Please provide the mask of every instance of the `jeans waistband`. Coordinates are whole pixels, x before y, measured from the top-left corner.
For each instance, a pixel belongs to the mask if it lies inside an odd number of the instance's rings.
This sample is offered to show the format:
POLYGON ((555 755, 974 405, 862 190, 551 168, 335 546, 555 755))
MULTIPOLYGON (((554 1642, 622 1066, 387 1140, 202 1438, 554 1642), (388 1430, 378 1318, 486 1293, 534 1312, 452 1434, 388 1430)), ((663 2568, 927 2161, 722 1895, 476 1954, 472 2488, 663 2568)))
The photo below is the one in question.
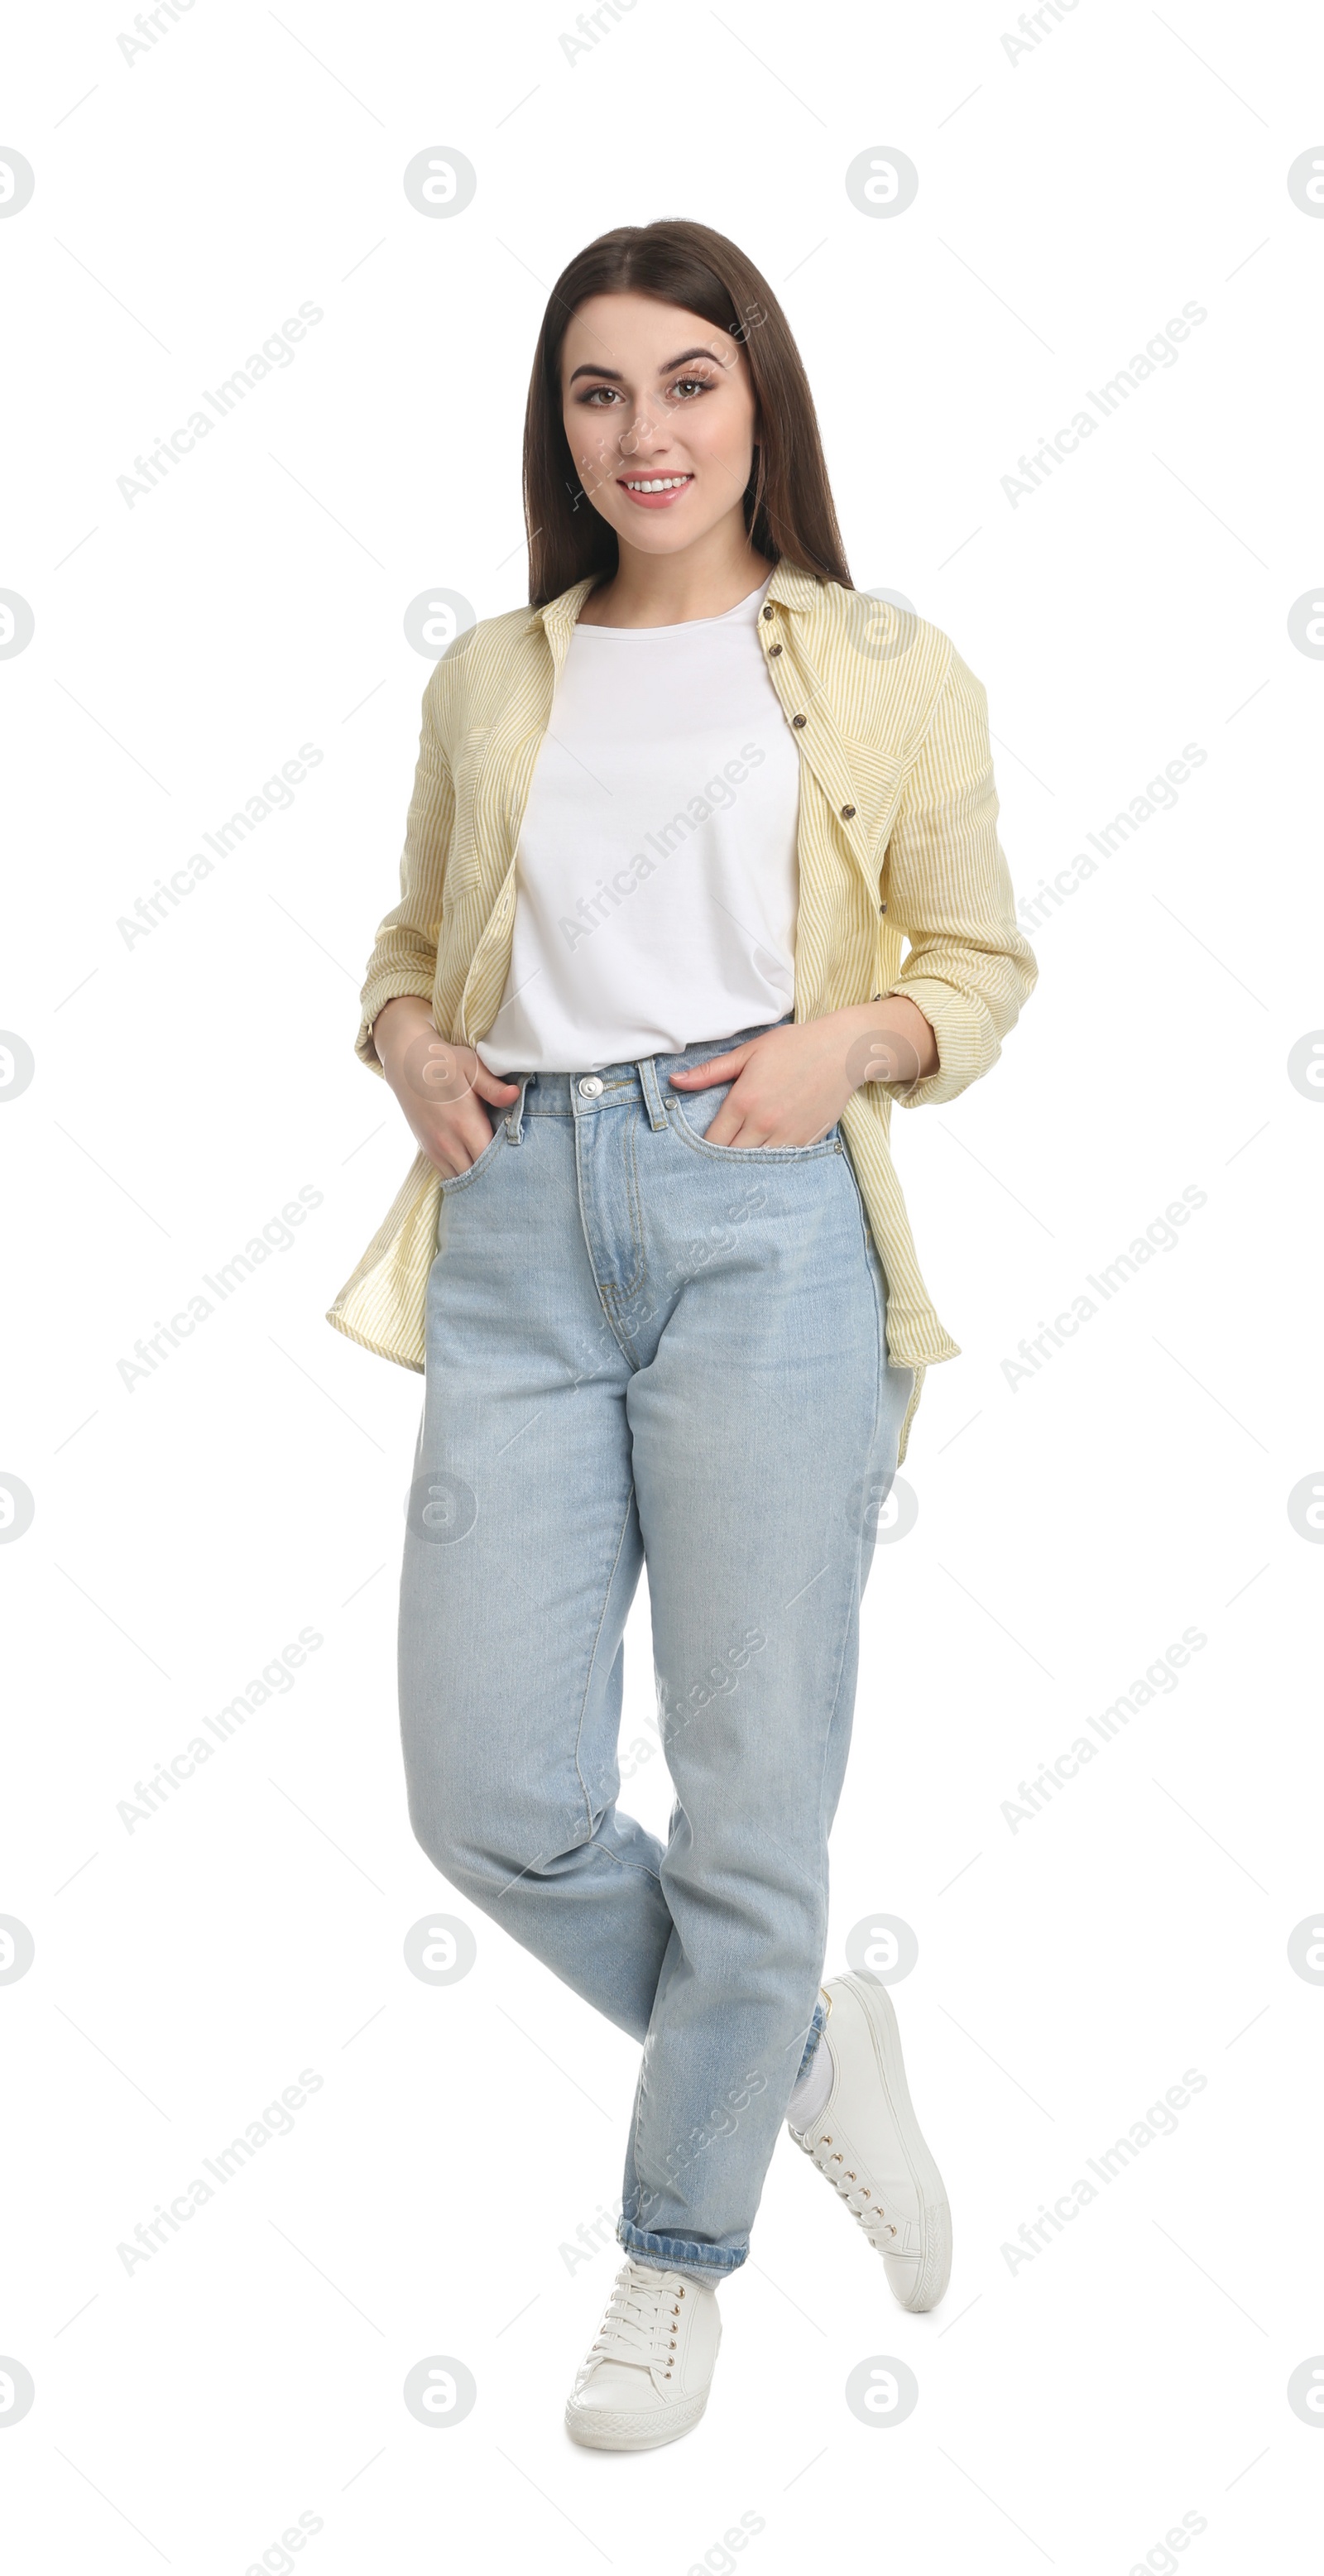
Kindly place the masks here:
POLYGON ((757 1024, 717 1039, 693 1042, 683 1050, 615 1063, 588 1072, 544 1071, 527 1074, 515 1069, 502 1078, 522 1084, 522 1101, 512 1104, 511 1117, 548 1116, 580 1118, 604 1109, 640 1103, 647 1111, 655 1128, 666 1124, 667 1076, 671 1071, 693 1066, 767 1033, 768 1028, 791 1024, 793 1011, 778 1021, 757 1024))

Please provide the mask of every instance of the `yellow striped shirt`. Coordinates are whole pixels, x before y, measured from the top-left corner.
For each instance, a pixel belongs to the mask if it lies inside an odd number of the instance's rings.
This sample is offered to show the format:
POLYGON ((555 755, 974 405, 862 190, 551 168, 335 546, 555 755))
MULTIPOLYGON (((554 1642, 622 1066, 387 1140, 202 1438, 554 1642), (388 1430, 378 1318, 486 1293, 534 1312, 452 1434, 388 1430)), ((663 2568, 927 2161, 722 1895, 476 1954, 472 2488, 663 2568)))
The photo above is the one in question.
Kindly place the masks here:
MULTIPOLYGON (((888 1358, 916 1370, 899 1452, 903 1460, 927 1365, 959 1354, 926 1293, 888 1140, 891 1106, 951 1100, 991 1067, 1038 975, 1033 953, 1017 927, 1009 870, 999 842, 985 690, 944 633, 916 615, 780 562, 772 575, 758 631, 769 675, 801 751, 794 1019, 798 1023, 889 993, 908 994, 935 1030, 939 1070, 910 1086, 868 1081, 848 1099, 840 1121, 886 1281, 888 1358)), ((516 851, 532 774, 574 624, 594 581, 586 577, 539 610, 525 608, 479 622, 448 647, 425 689, 420 750, 401 863, 401 902, 381 921, 364 984, 356 1053, 380 1075, 370 1024, 389 998, 408 993, 428 999, 437 1031, 452 1044, 472 1044, 491 1028, 506 984, 516 901, 516 851)), ((425 1363, 425 1284, 437 1247, 441 1176, 420 1149, 383 1222, 329 1312, 328 1321, 363 1347, 421 1372, 425 1363)))

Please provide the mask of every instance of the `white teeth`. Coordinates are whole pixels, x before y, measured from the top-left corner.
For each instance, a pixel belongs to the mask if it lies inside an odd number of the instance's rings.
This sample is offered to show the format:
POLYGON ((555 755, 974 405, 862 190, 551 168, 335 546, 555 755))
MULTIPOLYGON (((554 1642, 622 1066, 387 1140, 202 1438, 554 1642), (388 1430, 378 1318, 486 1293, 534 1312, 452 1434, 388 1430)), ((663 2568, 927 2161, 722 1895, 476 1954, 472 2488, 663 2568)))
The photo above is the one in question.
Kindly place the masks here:
POLYGON ((626 478, 626 487, 634 491, 653 492, 676 488, 687 482, 691 478, 687 476, 673 476, 648 480, 626 478))

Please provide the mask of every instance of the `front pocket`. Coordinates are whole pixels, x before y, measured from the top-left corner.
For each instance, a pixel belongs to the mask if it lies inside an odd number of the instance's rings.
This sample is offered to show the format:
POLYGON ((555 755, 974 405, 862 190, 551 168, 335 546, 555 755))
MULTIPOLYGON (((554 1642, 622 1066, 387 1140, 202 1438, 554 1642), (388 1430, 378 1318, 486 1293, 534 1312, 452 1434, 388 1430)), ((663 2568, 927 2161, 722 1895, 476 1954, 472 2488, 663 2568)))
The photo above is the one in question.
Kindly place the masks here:
POLYGON ((476 1180, 488 1165, 505 1139, 504 1132, 506 1111, 501 1111, 491 1140, 467 1170, 451 1176, 438 1174, 442 1195, 449 1196, 476 1180))
MULTIPOLYGON (((844 1151, 838 1121, 821 1138, 806 1145, 745 1147, 713 1144, 690 1123, 687 1106, 691 1100, 697 1105, 706 1095, 688 1095, 683 1098, 672 1094, 676 1107, 675 1127, 684 1142, 700 1153, 721 1161, 739 1161, 763 1165, 802 1162, 844 1151)), ((719 1113, 720 1101, 708 1115, 708 1124, 719 1113)), ((714 1086, 725 1094, 731 1085, 714 1086)))

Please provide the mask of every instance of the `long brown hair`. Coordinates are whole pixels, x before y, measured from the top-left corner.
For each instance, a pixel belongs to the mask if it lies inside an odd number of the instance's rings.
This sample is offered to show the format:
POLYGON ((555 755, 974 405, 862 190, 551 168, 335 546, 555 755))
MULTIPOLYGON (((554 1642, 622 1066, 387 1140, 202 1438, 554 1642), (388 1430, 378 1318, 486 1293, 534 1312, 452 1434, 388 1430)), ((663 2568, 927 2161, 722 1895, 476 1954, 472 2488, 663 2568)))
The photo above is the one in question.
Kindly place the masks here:
POLYGON ((589 574, 609 580, 618 568, 619 550, 615 532, 583 493, 564 430, 560 370, 564 336, 573 313, 592 295, 614 292, 644 293, 694 313, 737 339, 747 353, 761 430, 743 505, 746 529, 758 553, 851 587, 810 388, 786 316, 763 276, 730 239, 695 221, 679 220, 616 228, 592 241, 569 262, 551 291, 534 358, 526 414, 524 448, 524 502, 528 535, 530 605, 539 608, 589 574))

